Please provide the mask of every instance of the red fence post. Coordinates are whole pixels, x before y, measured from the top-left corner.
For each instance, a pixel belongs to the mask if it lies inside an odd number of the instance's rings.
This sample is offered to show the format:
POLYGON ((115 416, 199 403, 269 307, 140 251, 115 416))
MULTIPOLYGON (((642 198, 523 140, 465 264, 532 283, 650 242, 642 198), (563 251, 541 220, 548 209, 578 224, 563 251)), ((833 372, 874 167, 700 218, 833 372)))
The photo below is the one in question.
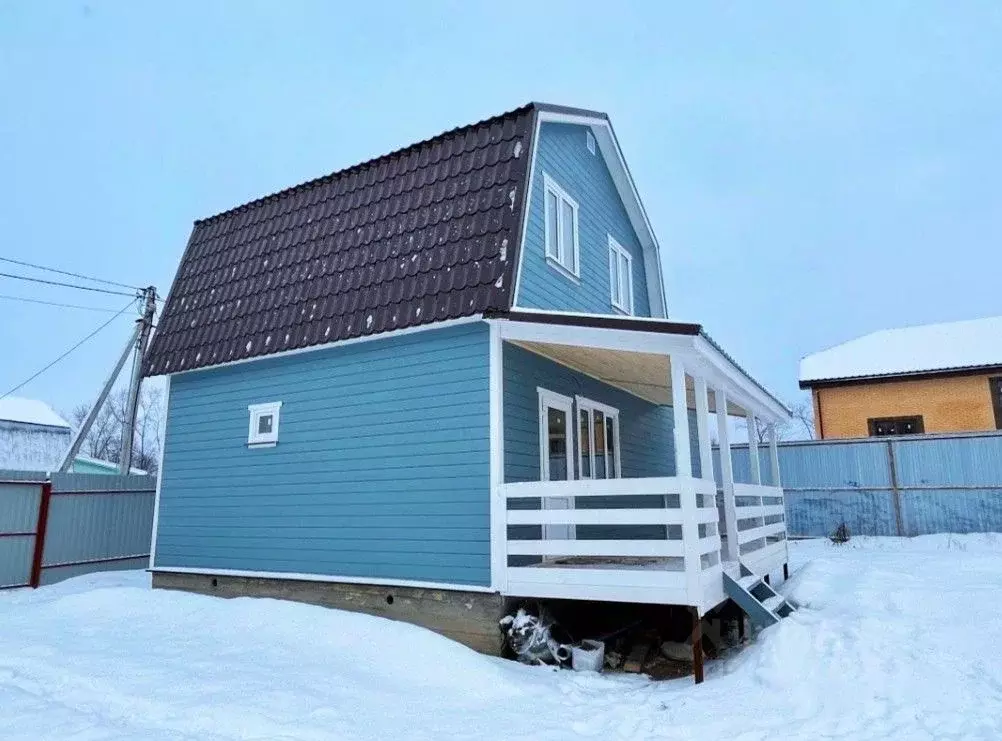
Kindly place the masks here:
POLYGON ((29 584, 33 588, 37 588, 40 584, 47 524, 52 487, 51 482, 44 482, 42 486, 34 543, 34 550, 29 584))

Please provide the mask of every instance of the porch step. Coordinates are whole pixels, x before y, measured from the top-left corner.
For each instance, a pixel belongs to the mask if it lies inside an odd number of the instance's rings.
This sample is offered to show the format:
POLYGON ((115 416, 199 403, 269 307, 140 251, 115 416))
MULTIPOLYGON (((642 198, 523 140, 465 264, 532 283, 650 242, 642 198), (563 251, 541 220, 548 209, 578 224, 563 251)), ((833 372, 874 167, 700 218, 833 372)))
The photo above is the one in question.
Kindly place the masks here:
POLYGON ((737 580, 727 573, 723 574, 725 592, 749 617, 753 624, 762 629, 776 623, 793 612, 795 608, 759 576, 753 573, 742 564, 741 575, 737 580))

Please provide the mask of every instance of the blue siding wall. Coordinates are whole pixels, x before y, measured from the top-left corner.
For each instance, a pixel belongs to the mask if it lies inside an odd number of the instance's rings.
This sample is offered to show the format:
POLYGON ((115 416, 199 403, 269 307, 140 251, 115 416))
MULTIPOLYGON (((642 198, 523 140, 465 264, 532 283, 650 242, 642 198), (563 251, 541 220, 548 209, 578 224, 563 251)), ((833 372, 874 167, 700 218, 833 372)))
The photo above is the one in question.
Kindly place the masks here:
POLYGON ((606 314, 618 313, 611 305, 608 239, 609 234, 629 251, 633 257, 634 313, 638 316, 651 316, 642 249, 600 151, 593 155, 586 147, 586 127, 568 124, 543 123, 540 130, 526 233, 524 240, 518 300, 518 307, 606 314), (548 175, 579 204, 580 280, 576 282, 550 265, 545 258, 544 226, 544 174, 548 175))
POLYGON ((486 324, 470 324, 172 377, 157 540, 156 566, 301 573, 368 578, 394 578, 477 585, 490 584, 489 531, 489 368, 486 324), (282 400, 278 446, 247 449, 248 404, 282 400))
MULTIPOLYGON (((624 477, 674 476, 673 414, 671 407, 658 406, 517 346, 505 344, 503 351, 504 380, 505 482, 536 481, 540 480, 539 414, 538 386, 568 396, 581 395, 620 410, 621 457, 624 477)), ((699 472, 698 449, 695 442, 694 420, 690 414, 690 437, 692 441, 694 472, 699 472)))

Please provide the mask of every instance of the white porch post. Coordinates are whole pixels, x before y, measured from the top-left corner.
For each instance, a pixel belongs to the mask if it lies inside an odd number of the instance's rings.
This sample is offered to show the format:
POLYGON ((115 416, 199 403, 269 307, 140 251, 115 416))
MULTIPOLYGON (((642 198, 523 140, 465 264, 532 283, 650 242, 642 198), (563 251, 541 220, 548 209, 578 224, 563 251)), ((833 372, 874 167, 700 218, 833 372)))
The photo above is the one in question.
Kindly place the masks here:
POLYGON ((757 485, 761 485, 761 465, 759 457, 758 429, 756 417, 750 410, 746 410, 746 420, 749 442, 750 469, 751 475, 751 483, 757 485))
POLYGON ((778 437, 775 423, 771 423, 768 429, 770 461, 772 485, 778 488, 782 486, 780 473, 778 453, 778 437))
POLYGON ((685 381, 685 369, 679 356, 673 354, 670 358, 671 386, 674 428, 675 466, 676 476, 692 478, 691 453, 689 431, 689 421, 687 405, 685 381))
POLYGON ((690 439, 690 431, 685 380, 685 369, 680 356, 670 355, 669 360, 670 364, 676 472, 676 476, 683 480, 679 483, 686 588, 689 604, 695 606, 697 613, 702 602, 700 575, 702 565, 699 550, 699 524, 697 520, 697 497, 693 480, 690 439))
POLYGON ((720 486, 723 496, 727 547, 725 559, 729 561, 739 561, 738 533, 733 471, 727 410, 727 395, 723 389, 714 389, 718 431, 718 439, 720 458, 720 486))
POLYGON ((712 481, 714 477, 712 461, 712 445, 709 432, 709 419, 708 388, 705 378, 699 377, 694 377, 695 401, 701 475, 702 479, 712 481))

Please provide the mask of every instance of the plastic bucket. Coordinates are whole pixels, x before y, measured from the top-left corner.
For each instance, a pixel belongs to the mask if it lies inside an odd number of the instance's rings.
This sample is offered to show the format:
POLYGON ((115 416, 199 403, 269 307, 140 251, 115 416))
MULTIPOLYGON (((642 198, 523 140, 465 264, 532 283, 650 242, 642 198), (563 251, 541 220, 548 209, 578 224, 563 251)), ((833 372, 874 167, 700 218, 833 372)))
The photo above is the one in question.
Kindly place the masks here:
POLYGON ((572 668, 576 671, 592 671, 599 672, 602 670, 604 662, 604 643, 593 640, 584 640, 572 647, 572 668))

